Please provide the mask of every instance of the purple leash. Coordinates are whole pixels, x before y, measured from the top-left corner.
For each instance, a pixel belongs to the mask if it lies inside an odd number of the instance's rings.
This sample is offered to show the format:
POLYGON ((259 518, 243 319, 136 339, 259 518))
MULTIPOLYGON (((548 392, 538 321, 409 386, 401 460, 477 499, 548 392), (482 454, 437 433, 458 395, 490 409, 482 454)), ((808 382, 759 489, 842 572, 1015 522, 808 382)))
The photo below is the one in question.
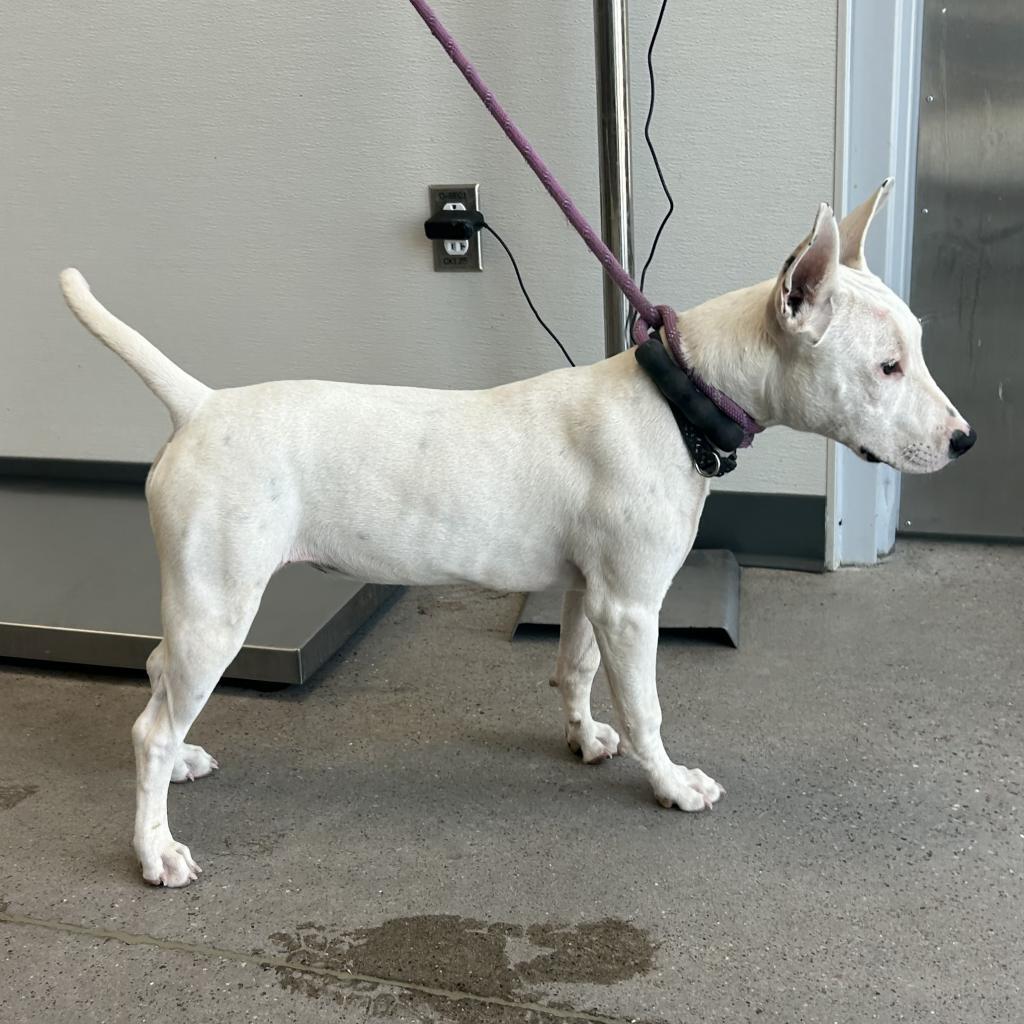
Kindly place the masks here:
POLYGON ((638 315, 633 325, 633 340, 637 345, 646 342, 652 329, 663 327, 672 357, 699 389, 726 415, 743 429, 745 436, 739 447, 749 447, 755 434, 763 429, 746 411, 716 388, 702 380, 686 363, 679 336, 677 314, 668 306, 654 306, 644 295, 636 283, 575 205, 567 192, 533 148, 526 137, 503 108, 451 34, 425 0, 409 0, 412 5, 513 144, 534 172, 588 247, 623 293, 638 315))

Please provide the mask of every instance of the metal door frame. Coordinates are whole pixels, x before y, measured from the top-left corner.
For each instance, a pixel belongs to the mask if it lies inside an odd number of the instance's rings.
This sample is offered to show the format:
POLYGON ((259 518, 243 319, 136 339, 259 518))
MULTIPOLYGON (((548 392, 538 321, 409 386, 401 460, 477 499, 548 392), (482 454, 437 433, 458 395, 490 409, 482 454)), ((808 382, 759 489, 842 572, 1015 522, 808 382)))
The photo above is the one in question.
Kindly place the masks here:
MULTIPOLYGON (((896 187, 868 240, 868 258, 872 269, 906 300, 909 296, 916 178, 916 155, 923 0, 838 0, 834 204, 838 216, 868 197, 887 174, 896 175, 896 187)), ((827 465, 826 566, 832 570, 842 565, 871 565, 892 551, 899 514, 900 475, 889 467, 866 464, 844 446, 829 441, 827 465)))

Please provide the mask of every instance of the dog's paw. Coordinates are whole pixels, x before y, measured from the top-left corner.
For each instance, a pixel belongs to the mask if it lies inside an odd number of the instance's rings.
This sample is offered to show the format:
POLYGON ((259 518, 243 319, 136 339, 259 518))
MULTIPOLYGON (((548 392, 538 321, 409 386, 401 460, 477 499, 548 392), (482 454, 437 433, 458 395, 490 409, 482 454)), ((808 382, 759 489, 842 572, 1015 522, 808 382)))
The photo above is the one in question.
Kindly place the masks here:
POLYGON ((149 884, 170 887, 182 887, 197 879, 202 870, 194 861, 187 847, 169 837, 161 847, 148 852, 142 859, 143 877, 149 884))
POLYGON ((210 774, 219 767, 218 762, 200 746, 184 743, 172 770, 171 781, 176 782, 192 781, 210 774))
POLYGON ((673 766, 671 772, 666 776, 655 781, 654 786, 655 797, 661 805, 667 808, 676 807, 689 812, 700 811, 711 808, 725 792, 724 788, 699 769, 688 769, 682 766, 673 766))
POLYGON ((598 764, 621 752, 621 741, 616 731, 606 724, 590 720, 589 722, 569 723, 566 727, 566 739, 571 750, 581 756, 583 761, 588 764, 598 764))

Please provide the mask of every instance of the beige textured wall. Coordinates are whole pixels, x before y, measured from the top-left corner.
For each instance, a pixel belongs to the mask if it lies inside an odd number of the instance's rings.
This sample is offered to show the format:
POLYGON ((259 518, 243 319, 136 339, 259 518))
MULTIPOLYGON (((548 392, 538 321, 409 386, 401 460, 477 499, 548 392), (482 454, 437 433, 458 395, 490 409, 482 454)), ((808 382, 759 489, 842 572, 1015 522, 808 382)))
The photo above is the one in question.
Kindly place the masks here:
MULTIPOLYGON (((147 460, 167 434, 164 411, 129 372, 71 321, 59 300, 55 273, 69 262, 81 267, 105 302, 213 386, 299 376, 449 387, 483 387, 558 367, 560 356, 526 311, 502 253, 486 242, 483 275, 435 275, 421 230, 428 182, 479 180, 487 214, 521 257, 535 300, 581 362, 601 357, 600 279, 594 262, 407 5, 306 0, 299 4, 134 0, 86 4, 42 0, 9 8, 0 35, 0 238, 4 247, 0 389, 0 454, 147 460)), ((782 16, 770 5, 672 2, 658 49, 659 96, 654 133, 680 207, 649 281, 649 295, 680 307, 771 274, 810 224, 816 201, 831 197, 836 3, 795 0, 782 16)), ((591 4, 583 2, 437 0, 438 9, 585 212, 598 217, 591 4)), ((762 439, 727 485, 743 489, 824 493, 824 442, 777 431, 762 439)), ((643 54, 658 4, 634 0, 632 7, 638 244, 644 250, 663 207, 639 131, 647 95, 643 54)))

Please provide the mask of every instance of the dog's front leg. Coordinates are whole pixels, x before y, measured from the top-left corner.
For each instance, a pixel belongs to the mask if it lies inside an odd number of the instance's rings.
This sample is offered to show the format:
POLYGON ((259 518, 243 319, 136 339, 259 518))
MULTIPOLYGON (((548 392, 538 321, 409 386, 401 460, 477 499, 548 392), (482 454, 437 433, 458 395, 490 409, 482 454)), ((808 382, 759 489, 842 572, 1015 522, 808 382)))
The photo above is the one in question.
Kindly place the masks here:
POLYGON ((611 726, 594 720, 591 713, 590 695, 593 680, 600 663, 600 654, 591 624, 584 611, 584 593, 579 591, 568 591, 563 601, 558 656, 553 684, 559 687, 565 718, 565 735, 570 749, 580 754, 586 764, 598 764, 620 752, 620 737, 611 726))
POLYGON ((676 806, 687 811, 699 811, 712 806, 725 791, 702 771, 674 764, 666 753, 661 736, 662 715, 656 687, 656 660, 658 637, 658 608, 623 604, 606 595, 588 594, 585 602, 586 614, 592 623, 604 662, 619 720, 628 749, 642 764, 652 785, 656 799, 665 807, 676 806))

